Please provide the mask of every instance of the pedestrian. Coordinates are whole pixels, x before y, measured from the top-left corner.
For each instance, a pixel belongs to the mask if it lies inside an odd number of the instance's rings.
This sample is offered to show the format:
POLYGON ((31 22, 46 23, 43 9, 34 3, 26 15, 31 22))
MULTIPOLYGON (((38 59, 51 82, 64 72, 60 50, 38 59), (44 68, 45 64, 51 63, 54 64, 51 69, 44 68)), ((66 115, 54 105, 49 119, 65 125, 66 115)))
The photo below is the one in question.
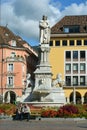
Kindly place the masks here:
POLYGON ((20 112, 20 120, 23 120, 24 118, 24 105, 22 104, 21 103, 19 108, 20 112))
POLYGON ((15 114, 16 114, 15 119, 15 120, 19 120, 21 117, 21 113, 20 106, 17 106, 15 114))
POLYGON ((24 114, 27 119, 28 122, 30 119, 30 115, 31 113, 29 105, 25 104, 24 107, 24 114))

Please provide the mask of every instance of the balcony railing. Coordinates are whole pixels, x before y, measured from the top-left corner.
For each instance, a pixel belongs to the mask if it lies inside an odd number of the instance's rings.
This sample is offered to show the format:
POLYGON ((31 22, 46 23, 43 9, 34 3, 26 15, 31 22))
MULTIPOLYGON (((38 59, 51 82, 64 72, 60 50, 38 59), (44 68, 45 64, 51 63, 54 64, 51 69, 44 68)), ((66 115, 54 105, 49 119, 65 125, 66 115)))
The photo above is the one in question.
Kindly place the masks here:
POLYGON ((66 70, 66 74, 71 74, 71 70, 66 70))
POLYGON ((78 70, 73 70, 73 74, 78 74, 78 70))
POLYGON ((24 62, 24 58, 23 57, 18 55, 18 56, 11 57, 7 57, 5 60, 6 62, 13 61, 11 62, 16 61, 24 62))
POLYGON ((73 58, 73 61, 78 61, 78 58, 73 58))
POLYGON ((66 58, 66 61, 71 61, 71 58, 66 58))
POLYGON ((84 70, 80 70, 80 74, 85 74, 87 72, 84 70))
POLYGON ((17 74, 13 71, 7 71, 5 75, 8 76, 15 76, 17 74))
POLYGON ((75 84, 65 83, 64 86, 66 88, 71 87, 69 88, 73 88, 75 86, 76 88, 80 88, 78 87, 82 88, 86 88, 87 87, 87 83, 81 83, 75 84))
POLYGON ((14 84, 6 84, 6 88, 14 88, 14 84))
POLYGON ((87 59, 83 58, 80 58, 80 61, 85 61, 87 59))

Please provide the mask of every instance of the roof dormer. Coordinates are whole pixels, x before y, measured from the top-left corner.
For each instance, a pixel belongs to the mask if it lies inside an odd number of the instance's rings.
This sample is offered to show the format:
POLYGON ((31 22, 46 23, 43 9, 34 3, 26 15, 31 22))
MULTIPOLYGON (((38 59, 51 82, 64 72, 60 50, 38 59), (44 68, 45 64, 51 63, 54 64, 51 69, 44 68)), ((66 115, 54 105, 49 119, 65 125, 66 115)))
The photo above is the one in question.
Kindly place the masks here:
POLYGON ((16 44, 16 40, 11 40, 11 46, 14 46, 15 48, 16 44))

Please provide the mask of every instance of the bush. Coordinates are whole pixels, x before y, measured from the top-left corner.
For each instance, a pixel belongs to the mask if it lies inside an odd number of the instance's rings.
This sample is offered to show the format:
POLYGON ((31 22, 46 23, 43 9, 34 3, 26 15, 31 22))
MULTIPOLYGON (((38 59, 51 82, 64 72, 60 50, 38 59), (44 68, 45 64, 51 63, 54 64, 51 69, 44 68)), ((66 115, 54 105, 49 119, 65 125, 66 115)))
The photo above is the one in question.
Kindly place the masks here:
POLYGON ((13 104, 0 104, 0 114, 2 114, 2 113, 7 115, 11 115, 15 112, 16 108, 17 107, 13 104))
MULTIPOLYGON (((51 117, 53 118, 56 117, 61 117, 65 118, 72 117, 70 118, 78 117, 82 118, 83 117, 87 118, 87 104, 80 105, 78 104, 79 105, 68 104, 60 107, 42 107, 44 108, 40 107, 36 107, 31 105, 30 107, 32 115, 33 114, 39 114, 43 117, 49 117, 47 118, 51 117)), ((12 104, 0 104, 0 114, 3 114, 1 113, 8 115, 12 115, 14 114, 16 109, 16 105, 12 104)))
POLYGON ((60 109, 58 111, 57 116, 60 117, 74 117, 72 116, 76 117, 74 116, 79 114, 79 112, 78 107, 74 105, 73 105, 69 104, 71 105, 67 105, 60 107, 60 109))
POLYGON ((41 114, 42 117, 64 117, 62 118, 66 117, 64 118, 72 117, 70 118, 81 117, 79 118, 83 117, 87 118, 87 105, 78 105, 68 104, 66 105, 61 107, 56 109, 57 110, 49 108, 48 109, 44 109, 41 114))
POLYGON ((84 105, 77 105, 77 106, 79 110, 79 117, 83 117, 87 118, 87 104, 82 104, 84 105))
POLYGON ((41 114, 42 117, 56 117, 57 115, 57 111, 53 110, 43 110, 41 114))

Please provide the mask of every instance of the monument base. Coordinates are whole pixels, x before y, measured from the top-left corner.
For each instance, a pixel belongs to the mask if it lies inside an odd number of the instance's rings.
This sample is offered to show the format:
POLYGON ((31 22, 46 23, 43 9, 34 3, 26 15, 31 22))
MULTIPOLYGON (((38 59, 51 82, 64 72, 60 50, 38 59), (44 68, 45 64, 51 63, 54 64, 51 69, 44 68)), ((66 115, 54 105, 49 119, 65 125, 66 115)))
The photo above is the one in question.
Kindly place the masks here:
POLYGON ((22 103, 27 103, 27 104, 39 107, 41 106, 42 107, 55 107, 55 106, 59 107, 64 105, 64 103, 54 102, 39 102, 35 101, 37 102, 24 102, 22 103))
POLYGON ((41 90, 43 89, 38 89, 32 92, 31 95, 27 93, 24 94, 26 95, 22 96, 26 98, 20 98, 22 99, 21 102, 24 102, 25 104, 25 102, 29 104, 31 104, 35 106, 60 106, 66 104, 66 101, 64 91, 63 89, 59 87, 57 88, 52 87, 51 89, 45 89, 41 90))
MULTIPOLYGON (((44 89, 43 90, 41 89, 42 90, 38 89, 33 93, 37 93, 36 94, 35 99, 38 99, 39 96, 39 101, 42 102, 56 102, 60 104, 65 104, 66 103, 64 91, 62 88, 59 87, 57 88, 52 87, 54 88, 48 89, 50 90, 44 89)), ((35 94, 34 94, 34 95, 35 95, 35 94)))

